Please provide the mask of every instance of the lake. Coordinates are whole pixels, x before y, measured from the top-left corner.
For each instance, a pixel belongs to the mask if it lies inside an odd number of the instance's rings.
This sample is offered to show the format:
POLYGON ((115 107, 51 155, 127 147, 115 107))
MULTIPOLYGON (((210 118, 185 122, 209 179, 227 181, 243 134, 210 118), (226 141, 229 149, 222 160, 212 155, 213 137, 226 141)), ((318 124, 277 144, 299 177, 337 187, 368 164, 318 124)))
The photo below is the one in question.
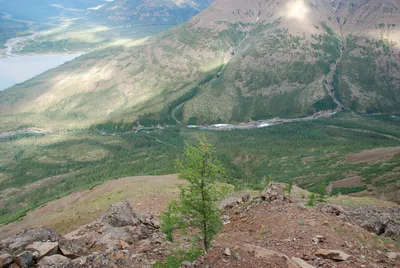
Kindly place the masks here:
POLYGON ((0 58, 0 91, 19 83, 23 82, 46 71, 56 67, 81 55, 82 54, 55 54, 53 55, 45 55, 23 56, 14 56, 7 58, 0 58))

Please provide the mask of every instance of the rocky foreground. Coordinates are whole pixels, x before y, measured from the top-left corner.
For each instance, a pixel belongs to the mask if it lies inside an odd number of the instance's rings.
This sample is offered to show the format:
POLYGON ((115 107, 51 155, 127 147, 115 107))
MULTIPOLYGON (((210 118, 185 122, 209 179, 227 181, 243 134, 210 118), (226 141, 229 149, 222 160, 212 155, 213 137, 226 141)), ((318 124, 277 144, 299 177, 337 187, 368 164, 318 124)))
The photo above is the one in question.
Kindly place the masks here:
MULTIPOLYGON (((322 267, 400 267, 400 251, 399 242, 400 233, 399 208, 369 207, 347 209, 332 204, 321 204, 316 207, 305 207, 304 200, 286 196, 280 184, 272 184, 259 196, 253 197, 249 194, 228 198, 221 203, 222 215, 224 227, 216 238, 212 249, 192 263, 188 262, 181 263, 185 267, 280 267, 299 268, 322 267)), ((151 213, 135 213, 127 200, 110 207, 100 219, 68 235, 62 236, 53 229, 46 227, 34 228, 6 239, 0 242, 0 267, 151 267, 159 260, 164 260, 174 249, 188 247, 190 243, 188 238, 180 236, 177 243, 168 243, 159 229, 160 221, 151 213)))

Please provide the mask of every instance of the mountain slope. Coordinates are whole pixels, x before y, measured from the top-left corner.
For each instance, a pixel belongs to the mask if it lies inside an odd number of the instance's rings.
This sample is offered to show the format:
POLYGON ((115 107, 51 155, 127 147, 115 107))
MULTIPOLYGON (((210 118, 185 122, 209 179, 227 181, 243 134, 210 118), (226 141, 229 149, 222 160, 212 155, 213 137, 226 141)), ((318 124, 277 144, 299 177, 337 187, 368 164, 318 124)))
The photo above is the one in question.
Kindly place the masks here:
POLYGON ((182 23, 189 19, 201 11, 209 6, 212 0, 182 0, 178 1, 174 0, 144 0, 146 1, 138 0, 131 1, 125 0, 116 0, 104 5, 98 6, 98 9, 89 10, 89 15, 102 18, 102 19, 106 18, 108 22, 116 24, 127 23, 137 25, 160 24, 177 24, 182 23))
POLYGON ((56 69, 0 93, 0 107, 1 119, 6 127, 15 127, 15 122, 52 127, 79 127, 107 120, 121 120, 150 119, 151 122, 174 123, 171 113, 184 122, 197 123, 240 121, 279 116, 283 117, 302 116, 321 110, 334 109, 342 103, 356 112, 400 113, 400 1, 359 0, 350 2, 340 1, 297 0, 293 1, 257 0, 216 0, 209 8, 182 25, 145 40, 133 42, 126 42, 122 45, 85 55, 56 69))

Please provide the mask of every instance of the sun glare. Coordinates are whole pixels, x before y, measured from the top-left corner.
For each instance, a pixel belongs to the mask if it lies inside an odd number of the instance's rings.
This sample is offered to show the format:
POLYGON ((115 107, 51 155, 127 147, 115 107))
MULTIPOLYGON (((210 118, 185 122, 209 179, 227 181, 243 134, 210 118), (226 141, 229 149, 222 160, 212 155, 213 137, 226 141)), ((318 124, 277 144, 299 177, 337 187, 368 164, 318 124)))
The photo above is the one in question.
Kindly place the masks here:
POLYGON ((306 5, 304 0, 297 0, 293 1, 290 1, 286 6, 287 9, 286 14, 288 18, 297 19, 301 20, 305 19, 308 13, 309 13, 309 9, 306 5))

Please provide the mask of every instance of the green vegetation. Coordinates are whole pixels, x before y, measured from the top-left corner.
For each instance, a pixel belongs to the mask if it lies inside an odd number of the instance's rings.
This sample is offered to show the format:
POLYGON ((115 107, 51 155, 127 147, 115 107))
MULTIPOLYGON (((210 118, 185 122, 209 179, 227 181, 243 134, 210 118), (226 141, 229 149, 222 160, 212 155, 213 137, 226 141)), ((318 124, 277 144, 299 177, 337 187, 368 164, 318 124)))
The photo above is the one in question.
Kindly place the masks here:
POLYGON ((320 184, 318 187, 317 192, 317 196, 316 200, 323 203, 327 201, 327 196, 328 198, 326 188, 327 187, 326 184, 320 184))
POLYGON ((308 201, 306 205, 312 207, 316 206, 317 202, 317 195, 315 193, 311 193, 309 196, 308 201))
MULTIPOLYGON (((196 146, 185 145, 184 159, 178 162, 179 178, 188 182, 188 185, 184 185, 180 186, 180 198, 177 213, 190 220, 185 223, 185 227, 193 227, 200 232, 199 239, 202 241, 204 250, 207 252, 211 245, 212 238, 217 234, 218 230, 223 226, 219 215, 219 211, 216 203, 219 197, 218 189, 216 182, 224 180, 226 172, 214 156, 214 150, 204 137, 199 140, 199 144, 196 146)), ((164 225, 164 229, 171 226, 171 219, 175 220, 175 217, 172 218, 167 215, 175 214, 170 212, 175 203, 173 201, 164 215, 164 218, 168 220, 164 225)), ((167 236, 171 236, 170 228, 167 228, 167 236)))
MULTIPOLYGON (((192 145, 196 143, 197 136, 204 131, 192 129, 174 127, 145 129, 135 133, 113 132, 103 136, 94 131, 71 132, 46 136, 21 137, 17 139, 0 141, 0 224, 17 220, 28 211, 67 194, 84 189, 88 189, 105 181, 126 176, 143 175, 158 175, 175 173, 174 162, 183 152, 185 141, 192 145)), ((347 112, 333 118, 273 126, 261 129, 222 131, 207 131, 206 135, 210 143, 215 144, 216 155, 228 172, 227 182, 240 187, 248 186, 257 190, 265 187, 265 176, 271 176, 276 182, 291 182, 316 193, 321 184, 327 185, 333 181, 344 179, 349 171, 360 175, 380 190, 399 179, 394 167, 400 165, 400 155, 377 163, 350 164, 346 162, 346 155, 380 147, 400 146, 400 141, 384 135, 389 135, 399 137, 400 129, 399 119, 387 117, 361 117, 347 112), (304 163, 305 158, 313 159, 304 163)))
POLYGON ((339 188, 335 188, 333 189, 333 193, 334 195, 341 194, 347 195, 348 194, 360 192, 368 189, 367 188, 366 186, 356 186, 358 187, 353 187, 339 188))
POLYGON ((287 185, 285 186, 285 190, 288 195, 290 196, 291 193, 293 188, 293 181, 289 181, 287 185))
POLYGON ((171 254, 166 258, 166 260, 157 262, 154 267, 159 268, 178 268, 182 267, 182 262, 186 261, 191 262, 195 261, 196 259, 204 253, 202 250, 193 248, 192 249, 186 250, 177 250, 171 254))
POLYGON ((166 239, 171 242, 173 242, 173 231, 177 229, 179 229, 178 224, 180 220, 179 208, 178 204, 176 200, 172 200, 168 205, 167 209, 165 210, 161 216, 161 228, 162 232, 166 235, 166 239))

